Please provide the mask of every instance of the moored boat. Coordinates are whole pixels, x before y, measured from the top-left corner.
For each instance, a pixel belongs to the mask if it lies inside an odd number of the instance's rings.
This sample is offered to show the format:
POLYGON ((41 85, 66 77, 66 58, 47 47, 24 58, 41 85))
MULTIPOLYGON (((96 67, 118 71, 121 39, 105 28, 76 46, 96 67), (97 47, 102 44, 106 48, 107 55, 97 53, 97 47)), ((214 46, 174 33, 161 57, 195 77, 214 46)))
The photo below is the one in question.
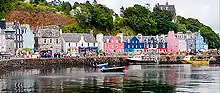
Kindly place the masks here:
POLYGON ((155 64, 157 63, 153 60, 151 60, 153 59, 147 56, 139 55, 135 55, 135 56, 131 58, 127 58, 128 61, 134 63, 142 63, 151 64, 155 64))
POLYGON ((101 64, 94 66, 99 69, 105 68, 108 68, 108 63, 103 63, 105 64, 101 64))
POLYGON ((123 67, 116 67, 108 68, 104 68, 100 69, 100 71, 105 72, 124 72, 125 68, 125 66, 121 66, 123 67))
POLYGON ((194 56, 189 55, 187 56, 186 56, 180 61, 184 64, 195 64, 208 65, 210 61, 211 60, 200 59, 196 59, 192 57, 194 56))

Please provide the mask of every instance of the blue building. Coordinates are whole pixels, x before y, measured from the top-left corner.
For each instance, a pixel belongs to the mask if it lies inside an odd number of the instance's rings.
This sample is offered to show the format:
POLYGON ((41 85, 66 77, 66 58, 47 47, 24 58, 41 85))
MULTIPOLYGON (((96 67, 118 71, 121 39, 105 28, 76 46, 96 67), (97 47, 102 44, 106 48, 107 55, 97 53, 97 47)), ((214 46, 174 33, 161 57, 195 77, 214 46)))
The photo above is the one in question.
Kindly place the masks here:
POLYGON ((145 50, 154 49, 156 49, 160 52, 167 52, 167 43, 165 39, 165 36, 143 36, 143 42, 145 42, 145 50))
POLYGON ((124 39, 124 52, 133 52, 141 50, 144 50, 145 45, 142 41, 142 40, 139 39, 135 36, 131 38, 130 36, 125 36, 124 39))
POLYGON ((196 48, 196 52, 203 51, 204 51, 204 40, 200 33, 200 31, 196 34, 195 38, 196 40, 195 44, 196 48))

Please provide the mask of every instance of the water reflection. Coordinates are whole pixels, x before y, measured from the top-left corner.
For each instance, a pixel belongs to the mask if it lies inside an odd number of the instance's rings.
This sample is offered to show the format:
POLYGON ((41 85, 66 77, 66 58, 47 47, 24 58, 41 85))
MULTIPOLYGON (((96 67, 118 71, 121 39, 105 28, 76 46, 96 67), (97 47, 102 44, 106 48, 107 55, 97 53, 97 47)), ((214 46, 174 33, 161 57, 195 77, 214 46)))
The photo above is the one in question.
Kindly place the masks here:
POLYGON ((193 92, 208 93, 212 92, 215 93, 219 93, 220 67, 216 65, 211 66, 193 67, 190 65, 131 65, 126 73, 107 73, 109 74, 103 73, 95 72, 95 69, 91 68, 84 68, 76 67, 66 68, 62 67, 54 68, 29 69, 27 69, 14 71, 6 74, 1 75, 0 80, 0 87, 1 93, 36 93, 95 93, 130 93, 158 93, 193 92))

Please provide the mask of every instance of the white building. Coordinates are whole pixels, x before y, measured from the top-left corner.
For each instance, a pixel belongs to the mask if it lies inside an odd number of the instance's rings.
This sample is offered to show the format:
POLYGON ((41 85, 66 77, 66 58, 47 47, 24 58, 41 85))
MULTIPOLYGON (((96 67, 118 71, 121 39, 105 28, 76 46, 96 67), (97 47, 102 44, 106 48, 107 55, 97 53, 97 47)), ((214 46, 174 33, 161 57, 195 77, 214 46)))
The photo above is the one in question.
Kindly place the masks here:
POLYGON ((104 51, 104 43, 103 38, 104 38, 103 34, 97 34, 96 36, 96 40, 98 43, 98 49, 104 51))
POLYGON ((98 49, 98 43, 96 41, 95 37, 91 34, 75 33, 63 33, 62 36, 62 48, 65 53, 69 53, 70 52, 75 53, 79 53, 83 51, 85 52, 85 51, 89 52, 87 51, 92 51, 88 48, 94 48, 98 49))
POLYGON ((34 49, 34 42, 35 44, 34 38, 34 34, 32 30, 31 30, 29 25, 25 24, 27 25, 23 25, 22 27, 26 28, 23 33, 23 48, 29 48, 34 49))

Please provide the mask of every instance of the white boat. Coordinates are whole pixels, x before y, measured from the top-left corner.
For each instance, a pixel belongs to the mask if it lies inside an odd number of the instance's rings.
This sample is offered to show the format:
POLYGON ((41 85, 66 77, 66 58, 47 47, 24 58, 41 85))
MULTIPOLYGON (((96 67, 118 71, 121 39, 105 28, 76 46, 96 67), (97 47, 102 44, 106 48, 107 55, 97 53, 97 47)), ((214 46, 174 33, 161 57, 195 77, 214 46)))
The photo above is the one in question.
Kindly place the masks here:
POLYGON ((153 60, 152 59, 152 58, 148 56, 140 55, 135 55, 135 56, 131 58, 127 58, 127 59, 129 62, 140 63, 157 63, 153 60))

